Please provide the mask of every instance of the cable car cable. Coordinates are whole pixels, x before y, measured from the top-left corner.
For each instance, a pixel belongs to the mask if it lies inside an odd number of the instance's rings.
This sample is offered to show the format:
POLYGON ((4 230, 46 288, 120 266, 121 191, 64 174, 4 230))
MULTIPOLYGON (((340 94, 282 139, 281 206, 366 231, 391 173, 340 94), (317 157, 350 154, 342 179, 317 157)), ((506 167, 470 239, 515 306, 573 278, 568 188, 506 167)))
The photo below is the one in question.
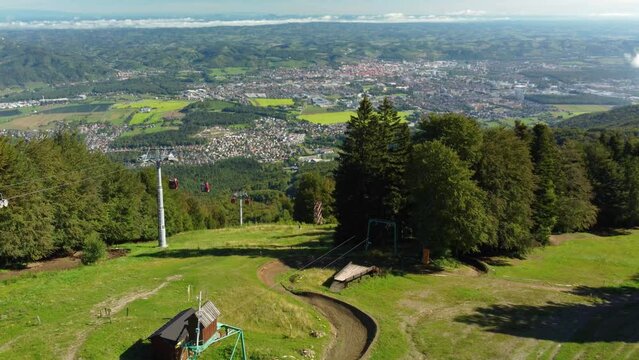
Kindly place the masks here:
MULTIPOLYGON (((258 300, 264 295, 277 286, 282 283, 277 282, 272 285, 265 288, 258 288, 262 293, 262 294, 254 296, 247 298, 247 300, 232 308, 226 309, 224 310, 228 312, 233 312, 245 306, 251 302, 258 300)), ((352 237, 340 244, 334 247, 326 252, 320 256, 314 259, 302 267, 298 269, 288 276, 289 278, 297 274, 307 268, 321 259, 325 257, 332 252, 346 244, 355 238, 353 235, 352 237)), ((353 250, 353 249, 339 257, 338 259, 342 257, 346 254, 353 250)), ((359 246, 361 243, 355 246, 355 247, 359 246)), ((367 241, 367 239, 363 241, 367 241)))
POLYGON ((51 187, 38 190, 10 197, 5 200, 11 200, 19 198, 44 192, 55 189, 61 188, 72 184, 79 183, 89 180, 103 177, 119 172, 123 171, 127 171, 129 169, 124 168, 97 176, 84 178, 79 180, 74 181, 51 187))
MULTIPOLYGON (((12 184, 6 185, 0 185, 0 189, 4 189, 3 190, 11 188, 20 185, 28 184, 33 183, 40 181, 45 180, 59 176, 57 173, 53 175, 48 176, 41 178, 28 180, 12 184)), ((73 173, 75 172, 86 171, 109 166, 114 164, 112 163, 103 163, 105 164, 98 165, 91 167, 69 171, 68 173, 73 173)))

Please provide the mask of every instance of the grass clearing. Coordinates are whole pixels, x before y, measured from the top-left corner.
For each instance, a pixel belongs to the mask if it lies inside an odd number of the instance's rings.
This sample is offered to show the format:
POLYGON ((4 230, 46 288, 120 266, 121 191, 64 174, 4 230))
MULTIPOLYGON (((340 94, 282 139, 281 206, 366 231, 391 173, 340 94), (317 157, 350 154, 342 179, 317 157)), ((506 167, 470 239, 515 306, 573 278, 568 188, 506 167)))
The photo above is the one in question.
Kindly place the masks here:
POLYGON ((316 269, 305 271, 298 287, 326 293, 357 306, 375 318, 380 326, 380 334, 371 359, 412 359, 416 358, 441 359, 568 359, 581 358, 585 359, 608 358, 632 358, 639 353, 639 334, 635 331, 639 317, 639 231, 628 235, 605 237, 578 233, 559 245, 533 251, 527 260, 498 259, 501 266, 494 266, 489 274, 478 276, 464 267, 433 275, 406 274, 364 279, 336 295, 330 293, 321 285, 334 271, 316 269))
POLYGON ((150 99, 127 103, 119 103, 113 106, 117 109, 127 109, 136 111, 131 118, 130 125, 146 124, 150 124, 162 122, 165 115, 169 113, 181 110, 190 104, 190 101, 178 100, 155 100, 150 99), (150 109, 146 112, 143 112, 142 109, 150 109))
POLYGON ((597 112, 601 112, 610 110, 613 106, 599 105, 574 105, 556 104, 552 106, 557 110, 551 112, 552 116, 556 118, 562 117, 560 118, 567 119, 576 116, 589 113, 597 112))
MULTIPOLYGON (((329 332, 329 325, 312 307, 294 297, 266 289, 258 280, 256 270, 274 258, 287 259, 294 253, 310 260, 311 251, 324 252, 330 245, 331 227, 263 225, 251 227, 184 233, 170 238, 168 250, 157 249, 154 243, 125 244, 132 252, 126 257, 65 271, 32 274, 0 283, 0 357, 15 359, 50 359, 63 357, 72 345, 84 340, 76 355, 86 359, 143 358, 148 348, 135 345, 180 310, 195 305, 195 300, 187 301, 186 286, 190 284, 213 300, 222 312, 222 321, 245 329, 249 354, 270 358, 299 358, 299 349, 314 349, 319 355, 329 339, 310 337, 309 332, 316 329, 329 332), (165 284, 156 294, 139 298, 126 305, 108 321, 95 317, 95 310, 131 295, 156 289, 165 284), (48 335, 34 338, 31 333, 48 335)), ((639 230, 626 235, 603 237, 587 234, 565 235, 560 244, 531 252, 526 260, 495 259, 489 273, 482 276, 462 265, 441 273, 427 275, 399 270, 353 284, 338 294, 329 293, 322 283, 334 274, 335 269, 306 269, 295 287, 324 293, 355 305, 375 318, 380 327, 378 341, 373 348, 371 359, 511 359, 634 358, 639 352, 639 340, 636 325, 639 319, 639 230)), ((221 347, 206 351, 205 359, 216 358, 230 344, 224 343, 221 347)))
MULTIPOLYGON (((342 123, 346 123, 350 120, 351 116, 355 116, 357 112, 351 111, 344 111, 342 112, 330 112, 311 114, 302 114, 299 118, 313 123, 325 125, 338 124, 342 123)), ((405 111, 398 113, 404 122, 408 116, 413 113, 409 111, 405 111)))
MULTIPOLYGON (((0 283, 0 357, 15 359, 59 359, 68 355, 70 347, 83 340, 78 349, 77 356, 86 359, 145 358, 144 352, 149 350, 135 345, 139 339, 143 339, 178 312, 197 303, 193 296, 188 302, 186 289, 189 284, 213 300, 222 312, 221 321, 245 329, 248 351, 253 354, 263 354, 269 358, 287 356, 299 356, 299 349, 322 349, 328 338, 316 339, 309 334, 313 330, 330 331, 329 325, 307 304, 291 296, 283 296, 265 287, 256 276, 257 269, 275 253, 284 252, 291 246, 304 247, 318 244, 317 228, 290 226, 260 226, 185 233, 169 238, 169 250, 160 250, 152 243, 128 244, 124 246, 132 251, 128 256, 66 271, 32 274, 0 283), (128 296, 157 288, 166 283, 156 294, 127 303, 109 322, 95 316, 99 308, 113 304, 128 296), (48 336, 32 337, 32 332, 44 333, 48 336)), ((206 358, 215 357, 216 350, 212 349, 206 352, 206 358)), ((233 342, 225 342, 216 351, 222 351, 233 342)))
POLYGON ((294 106, 294 100, 290 98, 257 98, 251 99, 251 103, 255 106, 265 107, 288 106, 294 106))

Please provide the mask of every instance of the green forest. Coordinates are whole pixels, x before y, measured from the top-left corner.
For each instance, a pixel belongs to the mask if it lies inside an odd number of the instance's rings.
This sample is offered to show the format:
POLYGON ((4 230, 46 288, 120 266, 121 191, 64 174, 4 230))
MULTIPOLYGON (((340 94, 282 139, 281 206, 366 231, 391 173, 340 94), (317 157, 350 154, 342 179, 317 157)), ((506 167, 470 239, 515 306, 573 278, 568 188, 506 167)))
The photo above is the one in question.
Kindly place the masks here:
POLYGON ((530 128, 518 122, 514 128, 482 129, 476 120, 457 114, 430 114, 419 123, 418 130, 411 139, 405 126, 397 121, 397 113, 387 101, 375 110, 368 99, 363 99, 356 116, 350 120, 335 176, 335 212, 338 223, 336 238, 338 243, 351 237, 366 238, 368 219, 387 219, 401 225, 404 242, 413 239, 439 257, 458 257, 488 255, 524 256, 531 248, 548 244, 550 235, 577 231, 634 227, 639 224, 639 143, 635 135, 616 132, 602 132, 597 136, 581 133, 554 134, 547 125, 539 124, 530 128))
MULTIPOLYGON (((402 122, 392 103, 386 99, 376 109, 366 97, 348 124, 337 162, 304 165, 297 171, 283 168, 283 164, 262 164, 250 159, 229 159, 205 166, 164 165, 166 221, 169 235, 189 230, 233 226, 239 223, 238 203, 231 200, 235 191, 247 191, 250 198, 243 211, 246 223, 336 222, 336 243, 355 237, 365 239, 368 219, 384 219, 398 224, 401 242, 427 247, 438 257, 462 257, 494 254, 523 257, 533 248, 548 244, 550 234, 639 226, 639 140, 632 132, 610 131, 588 132, 576 130, 553 129, 540 123, 531 128, 519 123, 513 128, 481 128, 477 121, 460 114, 431 114, 423 118, 413 132, 402 122), (169 191, 166 178, 180 178, 180 189, 169 191), (204 182, 211 184, 211 192, 200 192, 204 182)), ((156 238, 157 181, 154 167, 131 170, 98 153, 90 152, 76 134, 60 133, 31 141, 0 139, 0 193, 10 206, 0 209, 0 261, 6 266, 15 266, 36 260, 69 254, 95 244, 95 238, 109 245, 156 238)), ((212 103, 201 103, 186 109, 185 129, 218 122, 243 122, 255 116, 248 111, 230 112, 212 103)), ((385 229, 377 229, 376 236, 383 239, 385 229)))

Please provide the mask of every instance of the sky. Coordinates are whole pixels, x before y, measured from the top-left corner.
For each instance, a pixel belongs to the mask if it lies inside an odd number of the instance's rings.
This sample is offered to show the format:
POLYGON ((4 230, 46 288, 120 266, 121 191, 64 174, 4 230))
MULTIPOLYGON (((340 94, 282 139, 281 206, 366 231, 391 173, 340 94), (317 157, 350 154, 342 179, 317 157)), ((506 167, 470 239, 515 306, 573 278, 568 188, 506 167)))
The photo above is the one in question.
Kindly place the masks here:
POLYGON ((77 14, 108 16, 112 15, 159 16, 208 15, 239 13, 287 15, 377 15, 384 14, 433 15, 532 16, 624 17, 629 16, 639 16, 639 0, 457 0, 312 0, 184 0, 178 1, 156 0, 0 0, 0 18, 3 11, 14 10, 67 12, 77 14))

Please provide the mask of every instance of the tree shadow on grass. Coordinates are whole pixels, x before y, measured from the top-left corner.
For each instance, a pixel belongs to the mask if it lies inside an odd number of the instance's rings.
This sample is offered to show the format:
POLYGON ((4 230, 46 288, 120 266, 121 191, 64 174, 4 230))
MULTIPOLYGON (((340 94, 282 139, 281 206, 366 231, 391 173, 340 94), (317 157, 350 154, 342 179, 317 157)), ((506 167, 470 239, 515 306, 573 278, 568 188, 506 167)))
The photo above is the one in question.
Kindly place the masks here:
MULTIPOLYGON (((589 298, 591 303, 558 303, 550 302, 543 306, 513 305, 499 304, 475 309, 475 313, 456 317, 455 321, 471 325, 476 325, 489 332, 505 334, 521 337, 562 342, 584 343, 599 342, 620 342, 635 343, 639 342, 639 332, 636 327, 639 322, 639 288, 628 286, 622 287, 580 287, 573 289, 569 293, 589 298)), ((639 278, 639 274, 633 277, 633 281, 639 278)))

